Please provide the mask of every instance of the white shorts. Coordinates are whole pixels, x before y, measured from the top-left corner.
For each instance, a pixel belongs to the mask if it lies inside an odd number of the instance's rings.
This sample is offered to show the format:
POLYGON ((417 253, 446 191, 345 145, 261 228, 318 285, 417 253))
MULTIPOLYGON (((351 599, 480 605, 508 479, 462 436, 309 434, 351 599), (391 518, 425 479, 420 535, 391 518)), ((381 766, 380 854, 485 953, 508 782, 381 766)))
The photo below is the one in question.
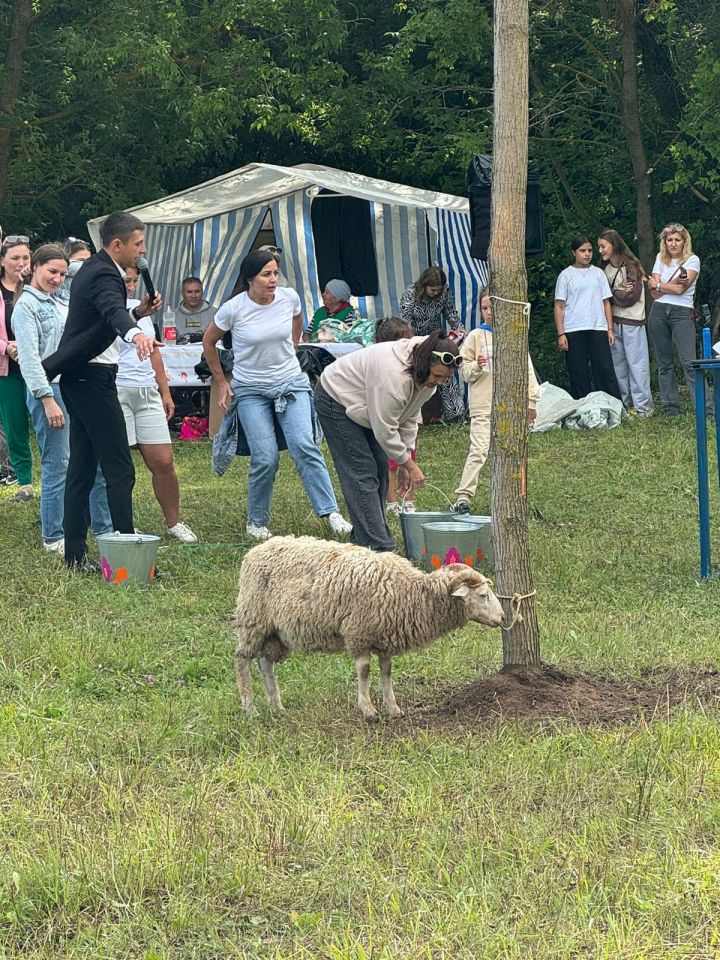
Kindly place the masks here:
POLYGON ((157 386, 131 388, 117 387, 117 393, 124 415, 129 445, 144 444, 152 445, 172 443, 165 412, 157 386))

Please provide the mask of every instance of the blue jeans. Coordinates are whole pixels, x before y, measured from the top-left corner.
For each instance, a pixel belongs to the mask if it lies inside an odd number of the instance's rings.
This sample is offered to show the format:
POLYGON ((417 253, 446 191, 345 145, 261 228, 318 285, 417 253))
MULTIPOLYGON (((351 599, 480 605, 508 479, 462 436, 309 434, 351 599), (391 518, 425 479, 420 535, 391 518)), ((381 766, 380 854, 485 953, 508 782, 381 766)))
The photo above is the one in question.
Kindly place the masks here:
POLYGON ((242 385, 233 380, 232 389, 238 401, 237 411, 250 451, 250 467, 248 475, 248 521, 256 526, 267 526, 269 522, 273 484, 279 464, 279 451, 274 426, 274 414, 283 432, 289 452, 316 515, 325 516, 339 510, 324 459, 313 438, 312 402, 307 377, 302 376, 275 387, 255 388, 242 385), (293 389, 293 385, 304 379, 308 386, 304 389, 293 389))
MULTIPOLYGON (((54 397, 63 412, 66 424, 60 431, 49 426, 41 400, 35 399, 28 391, 27 404, 41 455, 41 481, 40 514, 43 541, 53 542, 63 538, 63 525, 65 481, 69 457, 69 416, 61 396, 59 384, 51 384, 54 397)), ((105 480, 99 467, 89 500, 91 527, 95 535, 111 532, 113 527, 108 506, 105 480)))

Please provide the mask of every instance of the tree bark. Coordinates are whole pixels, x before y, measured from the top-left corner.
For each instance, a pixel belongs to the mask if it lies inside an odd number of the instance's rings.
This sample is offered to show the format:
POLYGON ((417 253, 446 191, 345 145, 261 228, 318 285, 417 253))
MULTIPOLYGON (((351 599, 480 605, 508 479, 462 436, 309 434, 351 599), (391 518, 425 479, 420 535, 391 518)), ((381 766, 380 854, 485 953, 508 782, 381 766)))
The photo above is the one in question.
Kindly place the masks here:
POLYGON ((21 91, 24 67, 24 58, 30 27, 35 17, 33 10, 32 0, 15 0, 12 20, 7 41, 5 63, 0 86, 0 209, 4 206, 8 193, 8 177, 14 137, 17 123, 14 113, 21 91))
POLYGON ((637 63, 637 41, 636 37, 637 15, 636 0, 618 0, 618 12, 622 41, 623 66, 621 88, 621 118, 633 171, 636 199, 636 228, 640 259, 647 271, 651 269, 654 261, 655 247, 651 193, 651 180, 648 171, 648 163, 641 129, 637 63))
POLYGON ((497 590, 503 604, 509 629, 503 631, 503 665, 537 665, 540 661, 539 635, 529 546, 526 491, 528 425, 528 345, 529 305, 526 313, 522 305, 527 301, 527 278, 525 266, 525 236, 528 148, 528 81, 529 19, 528 0, 504 0, 494 6, 494 115, 491 235, 489 251, 490 283, 494 321, 493 403, 492 422, 493 445, 491 503, 493 545, 495 550, 497 590))

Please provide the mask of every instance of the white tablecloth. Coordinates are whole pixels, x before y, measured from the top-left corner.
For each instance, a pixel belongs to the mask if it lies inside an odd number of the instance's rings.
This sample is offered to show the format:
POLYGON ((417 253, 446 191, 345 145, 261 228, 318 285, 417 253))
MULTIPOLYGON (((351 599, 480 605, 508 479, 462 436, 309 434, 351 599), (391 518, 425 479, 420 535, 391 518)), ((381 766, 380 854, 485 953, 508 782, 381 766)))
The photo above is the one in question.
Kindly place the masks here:
POLYGON ((161 355, 170 387, 186 387, 210 386, 209 379, 204 383, 198 378, 194 370, 195 365, 200 362, 202 354, 202 343, 191 343, 180 345, 171 345, 165 344, 160 350, 161 355))
MULTIPOLYGON (((204 384, 197 376, 194 370, 195 365, 200 362, 202 354, 202 342, 180 345, 166 345, 161 348, 161 355, 170 387, 210 387, 210 382, 209 378, 204 384)), ((330 342, 319 344, 308 344, 307 346, 318 347, 326 350, 335 356, 339 356, 362 348, 360 344, 330 342)))

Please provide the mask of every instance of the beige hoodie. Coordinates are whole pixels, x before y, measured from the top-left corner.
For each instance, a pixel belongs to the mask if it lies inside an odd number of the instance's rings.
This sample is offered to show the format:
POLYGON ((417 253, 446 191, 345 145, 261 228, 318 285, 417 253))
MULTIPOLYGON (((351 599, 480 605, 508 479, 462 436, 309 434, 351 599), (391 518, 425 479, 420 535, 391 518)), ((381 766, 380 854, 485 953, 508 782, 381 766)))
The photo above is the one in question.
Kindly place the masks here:
POLYGON ((338 403, 344 407, 348 417, 360 426, 371 429, 376 439, 389 458, 404 464, 415 445, 421 406, 435 393, 435 388, 426 388, 417 384, 408 369, 411 353, 427 337, 415 337, 372 345, 342 356, 326 367, 320 379, 323 389, 338 403))
MULTIPOLYGON (((492 384, 493 342, 492 331, 476 328, 471 331, 463 343, 460 351, 463 361, 460 374, 469 385, 468 396, 470 417, 489 416, 492 404, 492 384), (477 360, 480 355, 489 358, 484 366, 478 367, 477 360)), ((528 358, 528 378, 529 382, 528 401, 528 409, 535 409, 540 395, 540 390, 529 355, 528 358)))

